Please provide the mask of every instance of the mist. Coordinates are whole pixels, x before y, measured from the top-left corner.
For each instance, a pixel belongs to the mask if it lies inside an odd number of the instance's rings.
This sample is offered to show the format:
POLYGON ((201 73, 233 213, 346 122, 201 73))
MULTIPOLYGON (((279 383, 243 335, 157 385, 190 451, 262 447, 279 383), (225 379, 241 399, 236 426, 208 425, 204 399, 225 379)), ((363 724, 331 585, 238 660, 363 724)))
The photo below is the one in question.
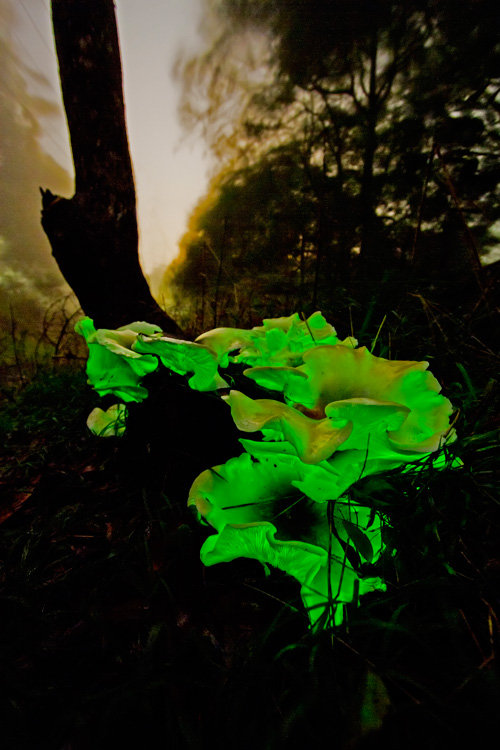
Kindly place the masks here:
POLYGON ((72 177, 39 145, 42 132, 41 119, 46 122, 61 113, 60 105, 42 95, 30 93, 34 90, 43 92, 48 83, 39 72, 30 69, 18 58, 12 34, 16 19, 13 10, 6 0, 0 0, 0 67, 2 74, 0 81, 0 322, 4 331, 12 316, 20 329, 37 329, 49 304, 71 292, 51 255, 50 246, 40 224, 40 187, 48 188, 56 194, 70 197, 73 191, 72 177))

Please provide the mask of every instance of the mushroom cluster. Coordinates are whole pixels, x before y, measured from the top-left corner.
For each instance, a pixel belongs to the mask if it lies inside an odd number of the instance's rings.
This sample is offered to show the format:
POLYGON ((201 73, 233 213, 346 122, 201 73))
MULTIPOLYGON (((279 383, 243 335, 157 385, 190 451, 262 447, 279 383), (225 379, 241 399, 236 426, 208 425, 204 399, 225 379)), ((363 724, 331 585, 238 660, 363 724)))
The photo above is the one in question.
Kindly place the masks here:
MULTIPOLYGON (((193 482, 187 504, 196 508, 199 518, 215 529, 202 546, 201 559, 206 566, 244 556, 272 565, 295 577, 301 583, 301 596, 313 627, 342 623, 345 605, 373 590, 385 590, 385 584, 373 567, 384 551, 383 520, 378 512, 352 501, 348 490, 360 478, 399 467, 403 469, 429 456, 457 438, 450 422, 452 406, 425 362, 395 361, 376 357, 350 337, 340 342, 334 329, 319 312, 302 321, 298 315, 268 320, 254 329, 219 328, 202 334, 194 343, 168 338, 156 327, 137 322, 116 331, 95 330, 89 318, 79 322, 77 329, 89 343, 88 378, 99 394, 113 393, 123 401, 142 401, 148 393, 140 381, 160 365, 188 377, 191 389, 217 392, 227 403, 235 424, 242 433, 255 433, 252 439, 241 437, 243 453, 216 467, 209 467, 193 482), (230 390, 223 373, 230 363, 250 366, 242 374, 259 385, 269 397, 254 399, 238 390, 230 390)), ((108 416, 92 412, 88 427, 98 426, 102 435, 120 434, 112 419, 120 419, 119 428, 123 432, 124 409, 119 407, 108 416)))

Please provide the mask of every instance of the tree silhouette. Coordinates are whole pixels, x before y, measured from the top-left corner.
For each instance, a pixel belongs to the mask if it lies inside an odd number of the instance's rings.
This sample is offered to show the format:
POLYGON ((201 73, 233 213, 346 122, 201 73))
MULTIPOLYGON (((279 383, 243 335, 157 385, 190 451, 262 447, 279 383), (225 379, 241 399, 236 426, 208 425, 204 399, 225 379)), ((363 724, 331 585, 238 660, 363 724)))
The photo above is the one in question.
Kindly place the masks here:
POLYGON ((491 232, 500 215, 497 187, 500 176, 498 169, 500 25, 494 2, 482 0, 460 10, 447 0, 413 0, 404 4, 388 0, 373 3, 369 0, 288 0, 243 0, 227 2, 209 3, 215 19, 205 53, 179 64, 185 85, 184 115, 193 122, 201 120, 216 152, 223 154, 239 169, 265 161, 276 148, 293 147, 302 169, 303 185, 314 192, 317 208, 314 224, 317 278, 314 296, 317 300, 319 283, 329 289, 333 281, 349 283, 349 267, 366 280, 381 279, 388 267, 400 265, 403 260, 429 279, 472 278, 480 288, 482 283, 479 256, 495 239, 491 232), (251 67, 252 53, 260 49, 260 66, 251 67), (229 128, 227 120, 231 95, 235 116, 229 128), (237 61, 249 59, 247 67, 237 61))
POLYGON ((64 103, 68 122, 75 170, 75 195, 69 200, 55 196, 48 190, 42 190, 42 224, 52 245, 53 254, 64 276, 76 294, 85 313, 93 318, 98 327, 114 328, 135 320, 147 320, 160 324, 165 332, 180 333, 178 326, 155 302, 144 277, 138 260, 138 235, 133 174, 128 145, 124 109, 120 55, 113 0, 102 0, 98 3, 89 3, 85 0, 52 0, 52 16, 64 103))

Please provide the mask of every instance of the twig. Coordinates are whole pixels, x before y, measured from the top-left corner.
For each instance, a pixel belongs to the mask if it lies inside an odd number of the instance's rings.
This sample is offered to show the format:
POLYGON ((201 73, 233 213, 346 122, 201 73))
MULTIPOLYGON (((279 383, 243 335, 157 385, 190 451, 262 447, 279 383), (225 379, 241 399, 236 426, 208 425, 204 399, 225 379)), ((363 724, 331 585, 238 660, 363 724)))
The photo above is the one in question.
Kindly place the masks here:
POLYGON ((317 343, 315 339, 307 319, 306 318, 305 314, 302 310, 301 315, 302 319, 305 324, 312 339, 314 344, 317 345, 317 343))
POLYGON ((15 360, 16 367, 20 381, 22 386, 26 385, 26 380, 24 376, 21 364, 18 350, 17 346, 16 331, 16 324, 13 313, 12 305, 9 304, 10 313, 11 331, 11 335, 13 347, 13 351, 15 360))

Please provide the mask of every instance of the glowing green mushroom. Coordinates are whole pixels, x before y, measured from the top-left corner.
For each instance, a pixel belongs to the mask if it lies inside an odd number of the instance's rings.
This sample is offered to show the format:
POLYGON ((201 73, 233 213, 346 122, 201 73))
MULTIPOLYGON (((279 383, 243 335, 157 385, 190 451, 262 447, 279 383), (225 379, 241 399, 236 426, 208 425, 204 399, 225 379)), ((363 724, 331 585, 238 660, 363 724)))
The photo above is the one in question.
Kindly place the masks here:
POLYGON ((142 354, 154 354, 158 356, 164 366, 183 376, 188 373, 193 373, 188 382, 191 388, 200 391, 211 391, 220 388, 228 388, 227 384, 218 373, 218 363, 217 354, 207 347, 193 342, 179 340, 163 336, 152 336, 140 335, 133 345, 134 352, 142 354))
POLYGON ((125 434, 127 409, 124 404, 114 404, 105 411, 98 407, 94 408, 87 419, 87 426, 94 435, 101 437, 119 437, 125 434))
POLYGON ((363 563, 376 562, 383 548, 380 517, 355 503, 340 502, 335 504, 333 514, 337 535, 331 535, 324 508, 293 488, 296 481, 313 467, 307 467, 296 457, 280 456, 254 461, 247 453, 224 464, 204 472, 193 482, 187 503, 196 507, 201 517, 214 527, 217 533, 207 538, 201 550, 201 561, 207 565, 230 561, 240 557, 253 558, 278 568, 295 577, 301 583, 301 595, 312 625, 317 624, 327 608, 332 607, 335 624, 342 623, 344 605, 353 601, 357 595, 378 589, 385 590, 385 585, 378 576, 360 577, 347 558, 346 545, 357 550, 363 563), (299 538, 285 538, 290 531, 283 527, 283 519, 296 512, 301 503, 308 523, 291 531, 299 538))
POLYGON ((142 401, 148 396, 148 390, 139 384, 144 376, 158 368, 158 361, 156 357, 135 352, 132 347, 138 336, 140 331, 150 334, 161 329, 148 323, 134 323, 116 330, 100 329, 96 330, 90 318, 84 318, 75 325, 75 331, 85 337, 89 350, 87 369, 88 381, 101 396, 113 394, 125 402, 142 401))
POLYGON ((264 319, 262 326, 253 329, 262 332, 272 342, 273 334, 280 332, 284 334, 285 340, 281 339, 292 351, 303 352, 319 344, 337 344, 339 340, 333 326, 329 324, 320 312, 314 312, 307 320, 301 319, 296 312, 288 317, 269 319, 264 319))
MULTIPOLYGON (((228 400, 235 423, 240 430, 247 432, 262 431, 266 438, 286 442, 286 453, 290 444, 304 462, 315 464, 332 456, 335 451, 355 449, 369 454, 370 458, 393 457, 400 452, 395 443, 388 438, 389 433, 394 435, 410 414, 410 409, 403 405, 360 398, 334 402, 326 407, 324 419, 314 419, 287 405, 271 399, 254 400, 237 391, 231 391, 228 400)), ((408 460, 409 451, 405 451, 404 456, 398 455, 400 462, 408 460)), ((421 452, 431 452, 426 446, 421 452)))
MULTIPOLYGON (((250 330, 233 328, 219 328, 203 333, 195 341, 209 347, 218 355, 220 366, 227 367, 229 354, 233 362, 254 365, 295 366, 301 364, 303 360, 302 353, 319 344, 339 344, 335 329, 325 319, 320 312, 315 312, 306 320, 302 320, 297 313, 287 317, 264 319, 262 326, 256 326, 250 330)), ((356 339, 349 338, 342 343, 347 346, 356 346, 356 339)))
POLYGON ((353 428, 353 423, 343 419, 339 420, 335 424, 331 419, 314 420, 280 402, 269 399, 262 399, 254 400, 237 391, 231 391, 229 401, 233 419, 238 429, 248 432, 265 429, 277 432, 278 439, 282 438, 294 447, 299 457, 307 464, 315 464, 330 457, 339 446, 349 438, 353 428))
POLYGON ((207 347, 216 354, 221 367, 227 367, 230 353, 253 345, 254 341, 259 337, 263 338, 263 334, 258 334, 253 330, 249 330, 236 328, 222 327, 207 331, 199 336, 194 342, 207 347))
MULTIPOLYGON (((333 607, 333 622, 338 625, 342 621, 344 605, 367 592, 386 587, 377 575, 360 578, 345 552, 349 546, 356 550, 361 564, 375 563, 383 551, 382 519, 369 508, 356 505, 344 493, 363 476, 418 462, 456 437, 448 421, 453 407, 440 393, 440 384, 427 370, 428 362, 397 362, 375 357, 365 349, 337 343, 316 345, 301 352, 301 364, 290 367, 290 342, 283 339, 300 320, 278 319, 265 338, 269 365, 251 368, 244 373, 264 387, 282 392, 286 403, 270 399, 252 399, 235 390, 227 398, 236 426, 244 432, 262 432, 263 440, 240 440, 247 453, 199 476, 191 488, 188 503, 196 505, 200 515, 218 531, 206 540, 201 552, 202 561, 208 565, 243 557, 253 558, 275 566, 294 576, 301 584, 301 595, 313 625, 318 624, 327 607, 333 607), (283 515, 294 516, 305 500, 312 524, 290 536, 279 526, 283 515), (326 503, 333 503, 333 535, 327 522, 326 503)), ((257 345, 265 355, 262 339, 257 345)))
MULTIPOLYGON (((364 347, 356 349, 339 345, 335 346, 319 346, 304 353, 304 364, 296 368, 256 367, 246 370, 245 374, 259 384, 282 392, 287 403, 308 416, 317 419, 333 415, 332 403, 366 399, 374 403, 396 404, 408 409, 406 418, 388 430, 388 444, 396 452, 431 452, 438 449, 445 441, 451 442, 454 438, 454 431, 450 430, 449 417, 452 412, 451 402, 440 394, 441 386, 431 373, 427 371, 428 362, 396 361, 375 357, 364 347)), ((353 446, 345 445, 346 449, 353 446)))

